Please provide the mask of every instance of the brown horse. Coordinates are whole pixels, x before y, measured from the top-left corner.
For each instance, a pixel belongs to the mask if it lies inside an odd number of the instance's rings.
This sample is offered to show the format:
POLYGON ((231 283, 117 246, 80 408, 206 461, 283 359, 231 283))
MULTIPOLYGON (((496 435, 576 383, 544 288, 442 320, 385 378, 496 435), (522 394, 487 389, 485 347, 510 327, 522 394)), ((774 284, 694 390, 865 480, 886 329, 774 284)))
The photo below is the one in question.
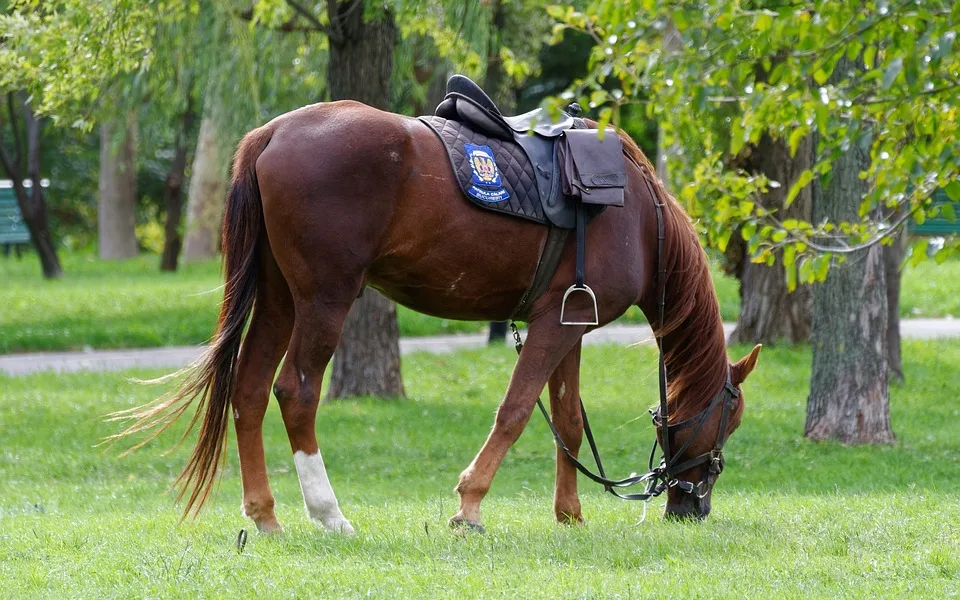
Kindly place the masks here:
MULTIPOLYGON (((276 369, 287 354, 273 388, 289 438, 309 516, 331 530, 352 532, 330 487, 314 430, 324 371, 337 345, 343 322, 355 298, 368 285, 413 310, 445 318, 484 321, 509 319, 532 279, 548 230, 543 226, 479 209, 463 198, 444 149, 434 133, 417 120, 347 101, 312 105, 281 116, 246 135, 237 149, 223 228, 225 292, 214 342, 177 393, 126 413, 138 420, 122 435, 157 426, 160 431, 184 413, 195 398, 201 398, 192 422, 201 421, 198 443, 178 482, 188 494, 185 512, 202 508, 223 459, 231 413, 238 441, 245 512, 263 533, 280 530, 265 466, 261 427, 276 369)), ((666 314, 660 330, 668 380, 668 405, 671 424, 697 414, 724 386, 728 374, 737 388, 755 367, 759 346, 737 364, 729 365, 718 304, 703 252, 689 218, 663 188, 645 156, 627 136, 620 133, 628 165, 624 207, 607 209, 586 228, 587 271, 598 300, 600 325, 607 324, 635 304, 656 324, 657 203, 663 203, 666 314)), ((541 391, 548 384, 553 422, 574 455, 580 447, 583 429, 579 408, 580 340, 589 327, 560 325, 560 299, 574 277, 574 245, 571 239, 548 290, 531 305, 527 338, 487 441, 459 479, 460 508, 450 523, 480 526, 480 505, 504 456, 524 428, 541 391)), ((554 509, 558 521, 582 521, 575 469, 558 450, 554 509)), ((714 411, 684 455, 695 456, 738 427, 743 408, 742 394, 721 433, 718 411, 714 411)), ((669 488, 667 514, 707 516, 712 491, 699 495, 669 488)), ((683 474, 688 481, 704 480, 702 464, 683 474)), ((682 445, 690 431, 678 433, 674 448, 682 445)))

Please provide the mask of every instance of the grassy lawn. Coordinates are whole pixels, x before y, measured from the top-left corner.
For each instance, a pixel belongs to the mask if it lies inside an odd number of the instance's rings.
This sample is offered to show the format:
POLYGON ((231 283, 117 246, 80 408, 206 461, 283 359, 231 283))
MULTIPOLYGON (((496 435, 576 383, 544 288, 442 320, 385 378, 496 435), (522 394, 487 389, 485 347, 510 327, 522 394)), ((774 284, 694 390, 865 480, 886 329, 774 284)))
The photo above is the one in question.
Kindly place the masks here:
MULTIPOLYGON (((96 348, 126 348, 197 344, 205 342, 211 334, 222 295, 219 261, 184 266, 175 275, 158 272, 158 257, 145 255, 129 261, 107 262, 97 260, 87 255, 65 254, 63 258, 66 275, 62 281, 48 282, 42 280, 34 258, 0 260, 0 353, 96 348)), ((960 316, 960 260, 938 265, 928 261, 907 271, 903 281, 902 305, 904 317, 960 316)), ((485 324, 433 318, 399 307, 400 335, 413 336, 484 331, 485 324)), ((713 274, 724 320, 735 321, 739 310, 738 283, 714 267, 713 274)), ((634 307, 621 319, 625 322, 646 322, 639 310, 634 307)))
MULTIPOLYGON (((180 524, 166 488, 186 458, 185 447, 163 456, 172 435, 124 460, 93 445, 117 427, 99 420, 104 413, 148 400, 158 391, 129 381, 153 372, 0 378, 0 598, 241 598, 375 597, 630 598, 864 598, 953 597, 960 593, 960 492, 956 484, 960 466, 960 341, 906 342, 904 352, 908 384, 892 389, 892 419, 899 442, 892 447, 866 448, 807 442, 801 438, 810 358, 808 349, 765 349, 759 367, 746 386, 747 411, 741 428, 728 444, 728 465, 715 493, 712 517, 702 525, 663 522, 661 501, 654 502, 645 522, 639 523, 640 505, 615 500, 582 481, 585 527, 556 526, 552 521, 553 446, 545 425, 536 417, 505 461, 484 506, 487 534, 460 538, 448 532, 445 521, 457 507, 452 486, 485 437, 515 358, 509 347, 440 356, 416 355, 403 359, 408 400, 392 403, 364 400, 324 406, 318 419, 321 446, 342 507, 359 532, 352 540, 324 534, 308 523, 278 411, 272 402, 266 421, 267 462, 286 535, 268 539, 252 534, 242 555, 233 546, 239 529, 251 526, 239 513, 240 485, 233 441, 221 489, 199 521, 180 524)), ((610 470, 618 475, 642 468, 653 434, 645 410, 656 401, 656 358, 651 348, 589 347, 584 350, 583 392, 610 470)))

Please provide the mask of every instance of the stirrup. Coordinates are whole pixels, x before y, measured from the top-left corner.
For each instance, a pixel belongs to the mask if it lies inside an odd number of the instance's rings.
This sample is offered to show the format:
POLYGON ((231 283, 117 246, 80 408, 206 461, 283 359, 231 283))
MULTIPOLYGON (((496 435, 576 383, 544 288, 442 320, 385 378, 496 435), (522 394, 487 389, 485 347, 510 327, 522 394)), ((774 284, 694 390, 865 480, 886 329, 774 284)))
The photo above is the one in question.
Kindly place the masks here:
POLYGON ((580 285, 574 284, 567 289, 562 300, 560 320, 561 325, 598 325, 598 314, 597 303, 595 295, 591 288, 585 284, 580 285), (591 300, 593 307, 593 321, 566 321, 564 317, 565 311, 565 306, 569 296, 575 292, 586 293, 591 300))

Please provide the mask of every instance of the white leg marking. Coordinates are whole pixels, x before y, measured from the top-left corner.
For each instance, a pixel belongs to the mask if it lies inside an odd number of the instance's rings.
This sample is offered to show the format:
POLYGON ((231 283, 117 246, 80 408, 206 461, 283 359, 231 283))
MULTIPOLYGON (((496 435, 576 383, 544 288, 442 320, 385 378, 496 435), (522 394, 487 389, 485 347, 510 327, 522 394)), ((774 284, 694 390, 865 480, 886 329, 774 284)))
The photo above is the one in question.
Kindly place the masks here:
POLYGON ((558 396, 561 400, 564 396, 566 389, 565 382, 561 382, 561 385, 559 389, 558 396))
POLYGON ((297 470, 307 512, 311 519, 318 521, 328 530, 349 535, 355 534, 352 526, 343 516, 339 508, 335 494, 330 484, 322 457, 320 453, 309 455, 302 451, 296 451, 294 455, 294 460, 297 470))

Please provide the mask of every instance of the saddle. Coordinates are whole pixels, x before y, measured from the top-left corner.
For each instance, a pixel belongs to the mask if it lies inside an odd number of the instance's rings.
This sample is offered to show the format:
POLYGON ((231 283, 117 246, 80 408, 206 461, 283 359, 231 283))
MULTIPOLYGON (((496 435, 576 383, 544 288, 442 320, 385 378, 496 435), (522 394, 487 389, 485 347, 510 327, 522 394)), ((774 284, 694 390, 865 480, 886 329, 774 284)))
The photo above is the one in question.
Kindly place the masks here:
POLYGON ((617 133, 609 129, 602 138, 579 118, 580 107, 573 104, 556 119, 542 108, 515 116, 504 116, 493 101, 476 83, 463 75, 452 75, 447 84, 447 93, 433 115, 417 117, 442 140, 461 188, 467 198, 481 208, 518 217, 548 226, 549 232, 533 281, 514 313, 514 318, 526 319, 530 304, 545 291, 558 265, 569 231, 577 232, 577 280, 566 292, 561 309, 561 323, 573 325, 596 325, 598 321, 595 294, 584 282, 583 263, 586 224, 609 206, 622 206, 626 176, 621 144, 617 133), (568 297, 579 292, 586 294, 592 305, 592 318, 567 321, 563 316, 568 297))

